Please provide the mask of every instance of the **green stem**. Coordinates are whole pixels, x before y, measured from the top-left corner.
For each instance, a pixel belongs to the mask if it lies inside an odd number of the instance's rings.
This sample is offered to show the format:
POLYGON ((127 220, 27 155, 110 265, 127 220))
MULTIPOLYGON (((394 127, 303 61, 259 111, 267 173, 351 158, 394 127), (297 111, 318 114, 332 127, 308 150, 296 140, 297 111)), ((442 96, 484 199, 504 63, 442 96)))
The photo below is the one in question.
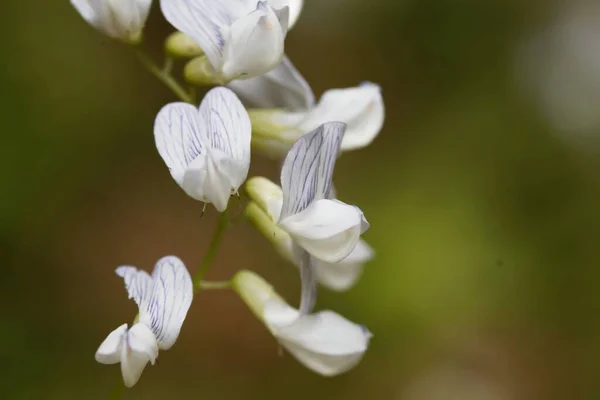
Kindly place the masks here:
POLYGON ((218 225, 211 242, 209 248, 193 278, 194 288, 201 288, 202 279, 208 270, 219 248, 225 231, 229 223, 228 214, 227 209, 220 214, 218 225))
POLYGON ((139 60, 146 68, 150 72, 158 79, 176 94, 179 99, 188 103, 193 103, 193 98, 174 78, 169 71, 171 67, 168 61, 165 64, 165 68, 161 68, 140 48, 135 46, 134 51, 139 60))
POLYGON ((232 285, 230 281, 201 281, 195 286, 199 289, 204 290, 209 290, 226 289, 231 288, 232 285))

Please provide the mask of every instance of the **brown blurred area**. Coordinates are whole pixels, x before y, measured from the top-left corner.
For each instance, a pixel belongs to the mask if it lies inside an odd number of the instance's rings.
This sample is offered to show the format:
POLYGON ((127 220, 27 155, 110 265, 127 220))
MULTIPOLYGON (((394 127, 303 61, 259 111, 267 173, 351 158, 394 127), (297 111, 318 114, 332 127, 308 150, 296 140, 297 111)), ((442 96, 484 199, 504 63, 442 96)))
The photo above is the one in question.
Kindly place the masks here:
MULTIPOLYGON (((356 287, 346 293, 319 292, 318 309, 333 309, 368 327, 375 334, 364 360, 348 374, 326 379, 304 369, 288 354, 279 357, 277 343, 231 291, 208 291, 197 294, 177 344, 146 369, 138 385, 127 391, 126 399, 290 399, 499 400, 600 399, 597 386, 600 328, 599 261, 600 205, 599 152, 600 123, 572 111, 600 104, 600 69, 583 75, 569 63, 553 75, 543 73, 558 64, 561 47, 591 53, 600 43, 600 31, 586 30, 586 42, 571 34, 565 47, 545 46, 546 53, 533 52, 530 42, 559 24, 572 8, 593 3, 580 0, 572 2, 469 0, 307 0, 301 18, 286 40, 286 52, 318 94, 329 88, 352 86, 368 79, 381 85, 387 110, 385 128, 371 147, 341 157, 334 177, 340 197, 361 207, 372 225, 365 238, 378 252, 356 287), (587 93, 580 103, 552 88, 572 87, 572 75, 587 93), (582 123, 565 128, 549 115, 582 123)), ((113 270, 127 263, 150 271, 158 257, 175 253, 194 271, 204 254, 217 221, 213 208, 201 218, 201 205, 188 197, 173 181, 154 147, 152 128, 155 114, 174 97, 137 63, 130 50, 89 28, 67 1, 20 0, 4 6, 0 73, 3 127, 0 163, 0 246, 2 253, 0 344, 0 399, 106 399, 120 379, 119 367, 96 364, 94 350, 111 330, 135 317, 136 309, 113 270)), ((208 278, 225 280, 241 267, 262 274, 293 304, 299 296, 298 272, 279 258, 268 242, 244 222, 231 227, 208 278)), ((155 4, 146 31, 147 46, 158 60, 164 37, 171 31, 155 4)), ((277 179, 278 163, 255 156, 250 173, 277 179)), ((566 57, 588 67, 586 58, 566 57)), ((567 18, 564 25, 581 23, 567 18)))

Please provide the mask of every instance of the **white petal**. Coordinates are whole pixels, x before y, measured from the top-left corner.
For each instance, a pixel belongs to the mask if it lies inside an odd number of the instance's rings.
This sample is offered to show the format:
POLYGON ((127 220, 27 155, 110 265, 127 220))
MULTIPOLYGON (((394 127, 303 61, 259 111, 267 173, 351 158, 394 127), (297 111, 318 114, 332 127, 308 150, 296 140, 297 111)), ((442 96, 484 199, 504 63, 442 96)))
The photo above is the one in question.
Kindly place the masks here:
POLYGON ((116 269, 116 274, 124 279, 125 286, 130 299, 133 298, 137 305, 140 307, 145 297, 150 295, 152 288, 152 279, 146 271, 140 270, 132 266, 121 266, 116 269))
POLYGON ((229 159, 218 150, 213 150, 210 155, 202 155, 196 158, 189 166, 184 175, 184 178, 181 186, 188 195, 195 199, 208 203, 212 203, 219 212, 223 212, 227 207, 228 201, 232 191, 232 185, 228 177, 221 168, 221 164, 226 165, 229 159))
POLYGON ((71 0, 71 4, 88 23, 96 27, 97 21, 97 17, 94 8, 93 9, 89 1, 90 0, 71 0))
POLYGON ((223 59, 223 54, 228 26, 232 24, 240 14, 250 12, 249 6, 251 2, 247 1, 223 0, 160 0, 160 6, 165 19, 178 30, 187 34, 201 47, 215 70, 221 70, 223 59))
MULTIPOLYGON (((248 77, 253 77, 261 75, 273 69, 281 60, 283 56, 285 34, 288 26, 283 26, 274 10, 265 1, 259 1, 255 11, 235 21, 227 31, 223 53, 222 77, 226 80, 248 77)), ((283 22, 287 24, 287 16, 283 22)))
POLYGON ((284 196, 282 209, 280 218, 283 219, 302 211, 314 201, 328 197, 332 182, 333 169, 339 152, 346 125, 340 122, 331 122, 322 125, 313 131, 304 135, 294 143, 283 164, 281 175, 281 182, 284 196))
POLYGON ((206 154, 207 150, 202 138, 202 132, 198 122, 198 110, 192 105, 185 103, 171 103, 162 108, 155 119, 154 132, 156 146, 159 153, 169 169, 172 176, 179 185, 182 185, 185 172, 189 164, 200 155, 206 154))
POLYGON ((292 111, 298 111, 311 109, 314 105, 315 101, 314 95, 309 85, 304 78, 296 69, 287 56, 284 56, 282 61, 274 69, 263 75, 248 79, 231 81, 228 86, 232 89, 246 102, 249 107, 268 108, 282 108, 292 111))
MULTIPOLYGON (((121 348, 121 355, 120 359, 121 363, 121 370, 123 379, 125 386, 131 388, 137 383, 145 367, 150 360, 150 353, 152 352, 152 348, 144 341, 145 335, 141 336, 135 335, 131 336, 128 331, 127 338, 128 343, 125 343, 121 348), (135 341, 134 348, 130 347, 131 340, 135 341)), ((142 324, 136 324, 139 325, 146 326, 142 324)))
POLYGON ((146 324, 142 323, 137 323, 128 331, 126 343, 130 351, 139 354, 140 358, 147 357, 152 364, 154 364, 158 355, 158 345, 154 334, 146 324))
POLYGON ((268 298, 270 299, 265 300, 263 306, 263 317, 265 322, 273 333, 275 334, 283 327, 293 324, 301 315, 299 311, 290 306, 284 301, 281 299, 268 298))
POLYGON ((269 4, 275 9, 280 9, 286 6, 290 7, 289 8, 289 30, 293 27, 297 21, 299 17, 303 7, 304 0, 269 0, 269 4))
POLYGON ((374 255, 374 251, 365 241, 361 239, 347 258, 338 263, 329 263, 321 260, 315 259, 315 266, 319 283, 332 290, 341 291, 345 291, 349 289, 356 283, 362 272, 365 263, 371 260, 374 255))
POLYGON ((181 184, 186 193, 197 200, 212 203, 219 212, 226 210, 230 196, 236 192, 247 177, 250 161, 251 126, 249 117, 244 107, 232 91, 223 87, 218 87, 208 92, 199 107, 198 126, 201 138, 200 143, 206 144, 205 154, 199 155, 186 167, 181 184))
POLYGON ((290 15, 289 7, 285 6, 286 7, 278 8, 273 8, 273 10, 278 20, 281 27, 284 38, 287 34, 289 26, 289 13, 290 15))
POLYGON ((143 29, 150 9, 151 0, 130 0, 126 1, 118 0, 71 0, 71 3, 86 21, 109 36, 126 41, 135 42, 139 41, 143 29))
POLYGON ((128 324, 123 324, 109 334, 99 347, 95 355, 96 361, 103 364, 114 364, 120 362, 121 353, 121 349, 125 333, 126 335, 128 324))
POLYGON ((290 216, 281 220, 279 224, 297 243, 301 247, 317 258, 329 262, 339 262, 349 255, 355 247, 361 234, 361 211, 355 206, 348 205, 336 200, 322 199, 314 202, 302 212, 290 216))
POLYGON ((357 87, 342 89, 333 89, 325 92, 318 104, 313 110, 305 114, 301 122, 297 113, 279 114, 276 121, 285 125, 296 123, 302 131, 306 132, 318 125, 330 121, 340 121, 347 124, 347 129, 341 146, 343 150, 352 150, 361 148, 370 144, 380 131, 383 125, 385 111, 380 87, 375 84, 366 82, 357 87))
POLYGON ((229 158, 229 162, 219 162, 218 164, 230 181, 231 189, 237 190, 246 179, 250 163, 251 125, 249 116, 241 102, 231 90, 224 87, 217 87, 208 92, 205 96, 199 108, 201 118, 207 137, 206 143, 210 146, 211 150, 215 149, 220 151, 229 158))
POLYGON ((134 39, 140 35, 146 22, 149 12, 151 4, 151 0, 129 0, 125 1, 121 0, 102 0, 107 4, 109 17, 121 33, 119 34, 125 39, 134 39))
POLYGON ((275 335, 286 349, 300 362, 308 368, 322 375, 329 376, 337 375, 347 371, 356 365, 362 358, 372 336, 370 332, 363 326, 351 322, 336 313, 329 311, 324 311, 310 315, 304 315, 289 323, 290 312, 283 313, 280 305, 269 304, 265 312, 266 318, 274 329, 275 335), (289 316, 287 320, 281 316, 289 316))
POLYGON ((179 258, 172 256, 167 256, 158 261, 152 274, 153 284, 152 294, 140 309, 140 322, 149 326, 154 334, 161 350, 168 350, 176 341, 182 325, 193 298, 193 284, 187 268, 179 258))

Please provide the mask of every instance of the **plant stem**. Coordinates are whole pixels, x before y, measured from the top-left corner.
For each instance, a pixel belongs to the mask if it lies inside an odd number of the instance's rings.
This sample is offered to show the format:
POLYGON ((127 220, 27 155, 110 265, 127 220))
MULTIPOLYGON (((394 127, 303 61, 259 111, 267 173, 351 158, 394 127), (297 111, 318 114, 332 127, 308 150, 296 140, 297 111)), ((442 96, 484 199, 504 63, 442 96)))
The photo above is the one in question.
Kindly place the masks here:
POLYGON ((196 285, 197 289, 205 290, 209 290, 226 289, 231 288, 231 284, 232 285, 230 281, 201 281, 196 285))
POLYGON ((210 244, 209 248, 193 278, 194 287, 198 289, 202 287, 202 279, 208 270, 219 248, 225 231, 229 223, 228 215, 228 211, 226 210, 220 214, 218 225, 210 244))
POLYGON ((146 68, 150 72, 158 79, 170 89, 171 89, 176 96, 182 101, 193 104, 193 98, 177 81, 170 73, 171 66, 168 60, 165 64, 165 68, 160 68, 140 47, 135 47, 134 51, 139 60, 146 68))

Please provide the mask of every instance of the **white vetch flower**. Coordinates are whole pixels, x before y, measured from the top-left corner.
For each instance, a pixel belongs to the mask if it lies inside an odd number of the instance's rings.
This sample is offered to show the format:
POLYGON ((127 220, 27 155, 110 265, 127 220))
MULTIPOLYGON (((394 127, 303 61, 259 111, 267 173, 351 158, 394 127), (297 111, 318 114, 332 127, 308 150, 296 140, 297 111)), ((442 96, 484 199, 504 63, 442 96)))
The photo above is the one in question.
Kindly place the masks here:
MULTIPOLYGON (((247 182, 245 187, 252 201, 247 207, 247 216, 255 225, 274 245, 278 251, 283 257, 299 267, 300 260, 296 259, 292 247, 292 240, 288 233, 276 226, 283 203, 283 193, 280 187, 266 178, 260 177, 252 177, 247 182)), ((330 289, 338 291, 344 291, 349 289, 356 283, 362 272, 364 265, 374 257, 374 251, 363 239, 359 239, 353 251, 341 261, 336 263, 328 262, 314 258, 314 263, 317 281, 321 284, 330 289)))
POLYGON ((126 323, 110 333, 98 349, 95 356, 97 362, 105 364, 112 364, 121 363, 122 374, 125 386, 131 387, 136 384, 148 362, 155 363, 159 350, 167 350, 173 346, 177 339, 184 320, 193 298, 193 286, 191 278, 184 264, 179 258, 172 256, 167 256, 158 261, 151 276, 144 271, 131 266, 122 266, 116 269, 116 273, 124 279, 129 298, 133 298, 139 308, 139 318, 129 330, 126 323))
POLYGON ((71 0, 71 3, 87 22, 110 37, 134 44, 139 42, 142 36, 142 32, 150 10, 152 0, 71 0))
POLYGON ((174 27, 192 37, 205 53, 213 75, 219 80, 225 82, 240 78, 248 78, 266 73, 275 67, 282 59, 284 52, 284 41, 288 30, 298 18, 303 1, 294 0, 283 1, 231 0, 161 0, 160 5, 165 17, 174 27))
POLYGON ((369 227, 360 208, 331 198, 332 174, 346 126, 340 122, 331 122, 322 125, 313 131, 304 135, 296 141, 287 155, 283 164, 281 175, 283 199, 278 225, 291 236, 295 243, 311 255, 326 262, 334 263, 343 260, 353 251, 362 233, 369 227))
POLYGON ((348 151, 363 148, 369 145, 379 133, 383 125, 385 114, 384 105, 380 87, 374 83, 366 82, 356 87, 341 89, 331 89, 325 92, 318 103, 304 110, 266 109, 248 110, 253 122, 253 146, 275 157, 280 157, 283 151, 287 150, 295 140, 315 127, 328 121, 340 121, 348 124, 341 146, 341 151, 348 151))
POLYGON ((250 161, 251 126, 248 114, 239 100, 231 90, 223 87, 217 87, 208 92, 198 108, 186 103, 172 103, 163 107, 156 117, 154 131, 156 145, 159 153, 167 165, 173 178, 192 198, 208 203, 212 203, 219 212, 226 210, 230 195, 236 193, 247 177, 250 161))
POLYGON ((359 363, 367 349, 372 335, 366 327, 352 322, 332 311, 327 310, 311 314, 303 315, 285 302, 263 278, 249 271, 238 271, 232 281, 234 289, 253 312, 265 325, 282 346, 288 350, 301 364, 319 374, 326 376, 334 376, 348 371, 359 363))

